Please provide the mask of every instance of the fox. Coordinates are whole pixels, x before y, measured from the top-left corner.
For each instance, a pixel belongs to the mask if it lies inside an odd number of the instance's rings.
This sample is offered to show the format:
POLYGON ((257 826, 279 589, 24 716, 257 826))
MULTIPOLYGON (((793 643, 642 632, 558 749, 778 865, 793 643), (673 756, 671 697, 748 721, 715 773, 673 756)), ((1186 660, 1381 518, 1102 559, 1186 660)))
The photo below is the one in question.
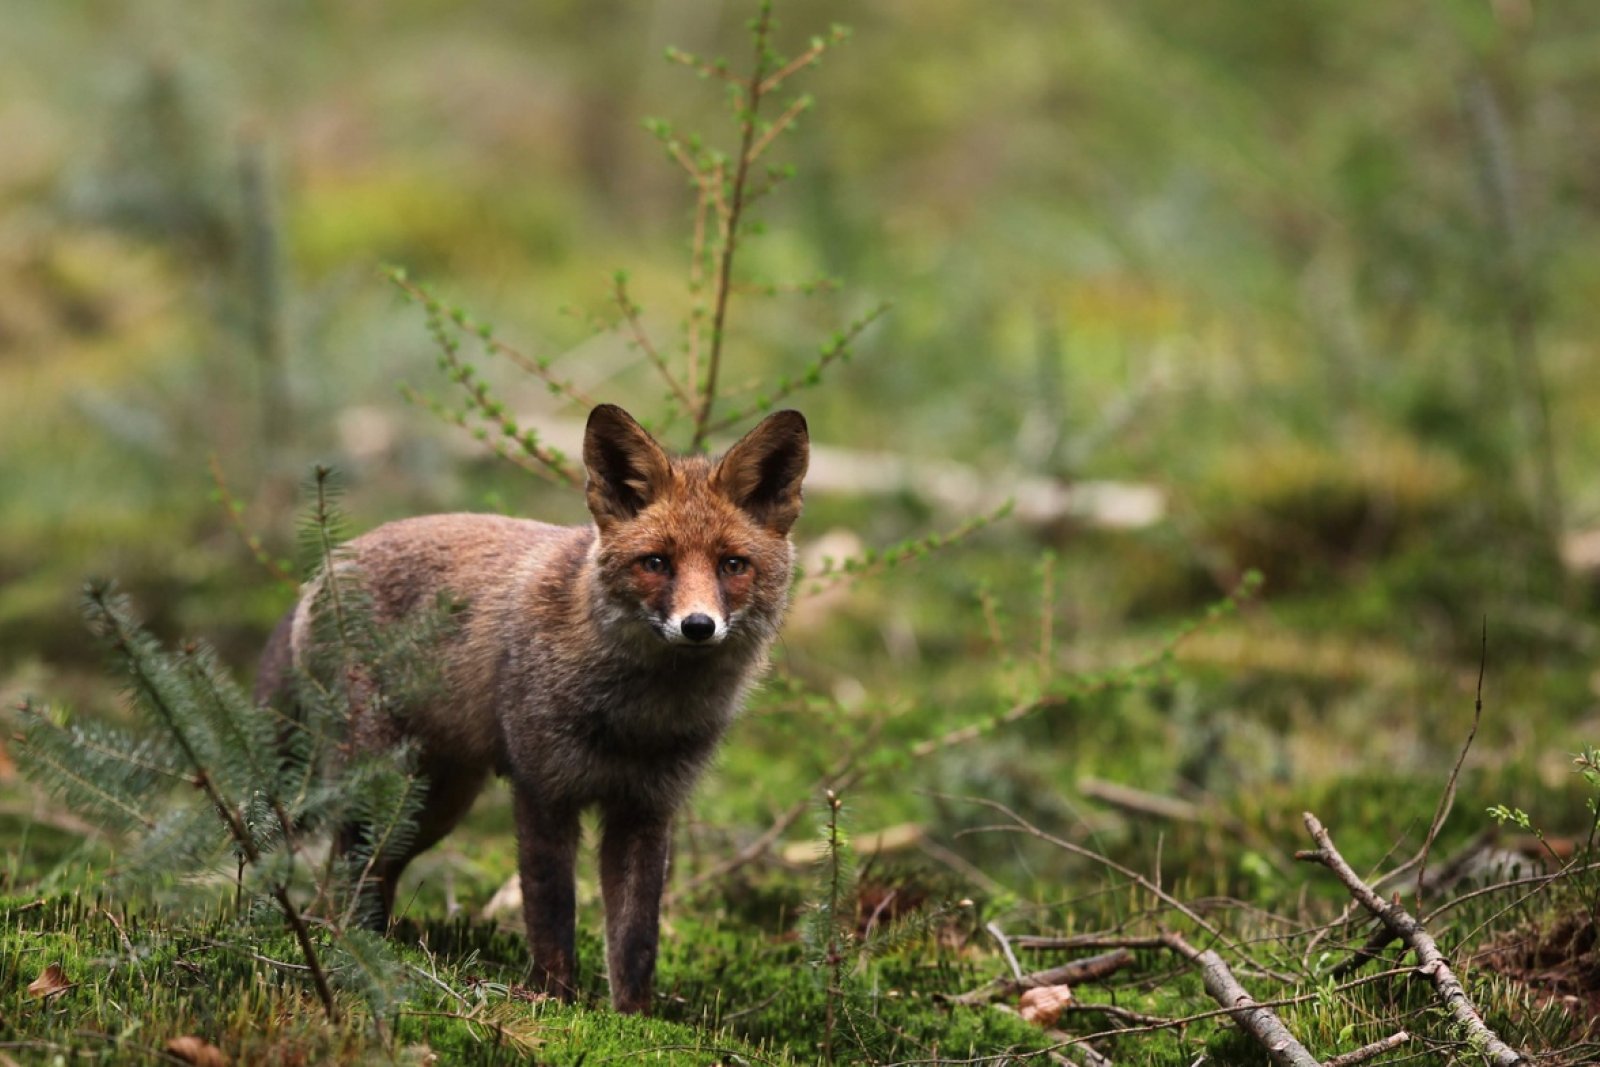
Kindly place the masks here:
MULTIPOLYGON (((575 874, 582 812, 598 808, 601 824, 599 857, 610 1002, 620 1013, 650 1012, 673 821, 763 671, 785 614, 796 559, 790 533, 800 515, 810 447, 806 418, 791 409, 770 414, 719 458, 670 455, 625 409, 601 403, 587 417, 582 451, 589 524, 565 526, 490 514, 453 513, 388 522, 349 542, 345 549, 371 598, 377 625, 397 622, 446 596, 455 604, 454 627, 441 639, 439 692, 377 730, 356 731, 355 746, 406 740, 428 788, 414 837, 402 853, 378 857, 376 925, 387 928, 400 875, 412 859, 441 840, 465 816, 492 773, 509 780, 532 984, 568 1002, 577 996, 575 874)), ((262 704, 284 700, 293 671, 308 661, 314 584, 310 582, 263 649, 255 695, 262 704)))

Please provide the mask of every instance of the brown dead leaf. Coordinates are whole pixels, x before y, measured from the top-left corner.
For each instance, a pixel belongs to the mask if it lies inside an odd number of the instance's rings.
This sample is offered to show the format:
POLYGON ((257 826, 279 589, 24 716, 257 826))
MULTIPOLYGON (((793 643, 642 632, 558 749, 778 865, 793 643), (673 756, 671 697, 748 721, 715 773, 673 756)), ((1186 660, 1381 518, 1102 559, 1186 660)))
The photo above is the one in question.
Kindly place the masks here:
POLYGON ((164 1047, 166 1053, 196 1067, 228 1067, 230 1060, 223 1051, 198 1036, 187 1035, 170 1039, 164 1047))
POLYGON ((48 998, 59 994, 72 987, 72 983, 67 980, 64 971, 59 962, 48 965, 28 987, 27 992, 33 998, 48 998))
POLYGON ((1069 986, 1063 984, 1035 988, 1025 991, 1020 1000, 1020 1015, 1024 1020, 1045 1028, 1053 1027, 1064 1009, 1074 998, 1069 986))

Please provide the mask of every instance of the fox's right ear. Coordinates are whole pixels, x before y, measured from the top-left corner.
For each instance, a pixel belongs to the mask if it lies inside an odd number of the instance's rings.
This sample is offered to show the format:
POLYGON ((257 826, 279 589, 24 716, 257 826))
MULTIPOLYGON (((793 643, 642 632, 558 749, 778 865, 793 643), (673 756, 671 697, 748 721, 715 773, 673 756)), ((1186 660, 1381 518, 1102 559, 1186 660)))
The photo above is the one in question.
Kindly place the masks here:
POLYGON ((603 530, 612 523, 632 518, 650 504, 667 487, 670 477, 670 464, 667 455, 642 427, 623 408, 610 404, 600 404, 592 410, 587 421, 583 449, 583 456, 587 474, 586 497, 589 509, 597 525, 603 530))

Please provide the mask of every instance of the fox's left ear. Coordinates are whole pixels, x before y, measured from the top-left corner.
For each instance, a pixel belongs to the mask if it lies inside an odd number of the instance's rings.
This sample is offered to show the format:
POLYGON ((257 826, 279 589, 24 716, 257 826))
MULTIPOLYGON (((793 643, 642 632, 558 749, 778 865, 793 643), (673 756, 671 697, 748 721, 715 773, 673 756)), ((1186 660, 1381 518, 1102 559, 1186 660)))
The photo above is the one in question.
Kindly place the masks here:
POLYGON ((809 464, 809 440, 806 420, 797 410, 783 410, 768 416, 729 450, 719 462, 713 475, 714 483, 735 504, 764 526, 785 536, 800 516, 802 500, 801 486, 809 464))

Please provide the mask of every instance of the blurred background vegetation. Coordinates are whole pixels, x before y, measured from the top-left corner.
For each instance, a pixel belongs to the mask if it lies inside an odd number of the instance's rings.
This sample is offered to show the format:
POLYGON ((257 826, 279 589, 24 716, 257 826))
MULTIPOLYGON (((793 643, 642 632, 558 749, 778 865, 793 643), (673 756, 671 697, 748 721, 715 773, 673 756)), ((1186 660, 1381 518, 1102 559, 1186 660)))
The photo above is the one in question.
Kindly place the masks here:
MULTIPOLYGON (((729 381, 798 372, 832 332, 885 298, 895 305, 821 387, 799 398, 820 444, 963 463, 1001 489, 1028 477, 1135 482, 1163 493, 1164 517, 1137 530, 1005 521, 946 551, 801 604, 777 659, 777 683, 754 707, 698 803, 706 826, 759 828, 870 729, 891 749, 991 715, 1051 677, 1133 663, 1259 567, 1263 598, 1191 639, 1158 682, 1090 697, 864 785, 849 799, 862 830, 915 819, 943 838, 981 815, 914 790, 984 794, 1051 824, 1094 828, 1103 847, 1147 851, 1157 832, 1090 809, 1078 787, 1090 775, 1201 801, 1251 825, 1250 849, 1294 848, 1304 804, 1379 839, 1419 838, 1471 720, 1482 623, 1490 632, 1485 722, 1466 772, 1456 834, 1479 830, 1488 803, 1520 804, 1555 833, 1588 827, 1570 756, 1597 735, 1597 586, 1600 471, 1600 7, 1497 0, 1388 3, 1120 0, 983 6, 939 0, 793 1, 779 10, 789 51, 838 20, 854 38, 803 81, 819 105, 777 151, 798 176, 759 209, 770 232, 745 246, 747 281, 839 277, 842 289, 812 297, 734 298, 729 381), (1039 611, 1044 590, 1051 642, 1041 663, 1039 611)), ((45 693, 92 715, 117 712, 75 604, 86 575, 118 577, 164 637, 205 636, 244 672, 293 591, 255 562, 213 496, 212 453, 273 556, 290 554, 300 477, 315 459, 345 471, 354 525, 458 507, 581 522, 580 495, 535 482, 399 396, 399 384, 445 393, 422 317, 382 277, 396 263, 598 396, 648 415, 660 389, 622 339, 584 326, 625 266, 648 323, 666 338, 680 310, 692 196, 640 120, 656 115, 705 132, 728 130, 718 88, 661 59, 665 46, 743 58, 746 5, 695 0, 191 4, 82 2, 0 8, 0 694, 45 693)), ((880 546, 966 520, 910 492, 870 498, 817 492, 810 499, 800 541, 880 546)), ((1165 854, 1183 877, 1242 890, 1281 875, 1205 827, 1175 830, 1165 854)), ((507 365, 483 368, 528 423, 580 415, 507 365)), ((1020 845, 964 837, 961 849, 993 871, 1023 857, 1020 845)), ((506 840, 474 877, 487 891, 512 869, 506 840)), ((13 782, 7 816, 15 828, 34 804, 13 782)), ((507 827, 503 805, 488 804, 483 825, 507 827)))

